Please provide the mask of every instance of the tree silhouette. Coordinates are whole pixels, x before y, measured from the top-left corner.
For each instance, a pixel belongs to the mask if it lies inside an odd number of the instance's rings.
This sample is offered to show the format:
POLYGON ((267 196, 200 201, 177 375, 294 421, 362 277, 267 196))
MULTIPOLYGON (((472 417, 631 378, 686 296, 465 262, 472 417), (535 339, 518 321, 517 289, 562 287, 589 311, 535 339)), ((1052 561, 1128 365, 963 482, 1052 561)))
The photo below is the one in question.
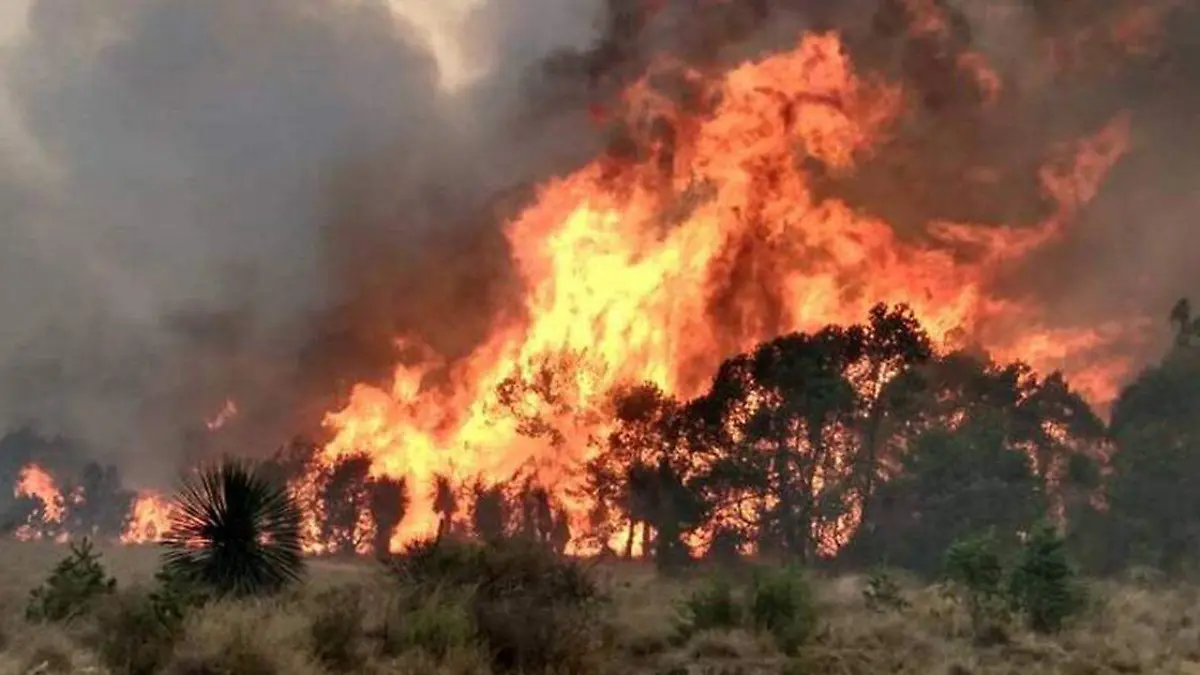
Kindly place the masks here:
POLYGON ((339 458, 324 476, 321 488, 321 499, 324 516, 321 526, 322 538, 333 553, 354 554, 372 534, 365 521, 370 514, 373 494, 368 481, 371 467, 371 458, 363 453, 339 458))
POLYGON ((479 480, 472 488, 473 501, 471 507, 471 515, 472 529, 475 535, 485 541, 499 541, 508 535, 510 515, 510 507, 501 485, 487 485, 479 480))
POLYGON ((1110 430, 1115 447, 1111 462, 1112 476, 1109 488, 1109 502, 1111 519, 1110 546, 1117 561, 1155 565, 1172 572, 1181 570, 1186 560, 1195 560, 1200 553, 1200 428, 1196 422, 1200 417, 1200 347, 1180 342, 1161 364, 1147 369, 1123 391, 1114 405, 1110 430))
POLYGON ((397 479, 386 476, 370 479, 368 486, 368 497, 369 509, 373 523, 372 540, 372 549, 377 557, 386 557, 390 552, 392 539, 408 508, 409 500, 406 481, 402 478, 397 479))
POLYGON ((73 497, 66 502, 65 524, 68 531, 73 535, 107 538, 119 537, 123 531, 136 495, 131 491, 123 487, 119 471, 114 465, 103 466, 95 462, 89 462, 84 466, 79 480, 66 490, 73 497))
POLYGON ((449 476, 442 474, 436 474, 434 480, 432 495, 434 512, 439 516, 437 535, 439 539, 446 535, 452 534, 455 522, 455 518, 459 509, 459 500, 449 476))

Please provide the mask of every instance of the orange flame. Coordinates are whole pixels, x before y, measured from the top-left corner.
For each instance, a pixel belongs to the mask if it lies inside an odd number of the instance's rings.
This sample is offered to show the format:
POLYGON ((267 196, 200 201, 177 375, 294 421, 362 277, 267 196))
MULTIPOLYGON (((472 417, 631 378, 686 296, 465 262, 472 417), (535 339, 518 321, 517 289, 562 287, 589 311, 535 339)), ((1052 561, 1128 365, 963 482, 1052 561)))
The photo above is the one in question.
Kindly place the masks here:
POLYGON ((123 533, 120 538, 121 542, 127 544, 138 544, 161 541, 170 528, 171 507, 170 502, 160 494, 152 491, 144 491, 139 493, 131 510, 130 518, 123 533))
MULTIPOLYGON (((14 496, 34 498, 42 504, 41 525, 52 525, 61 524, 65 513, 65 501, 53 477, 44 469, 36 464, 29 464, 20 470, 14 490, 14 496)), ((18 539, 25 540, 40 539, 46 533, 34 522, 27 522, 17 528, 15 535, 18 539)))
MULTIPOLYGON (((489 338, 464 360, 448 365, 433 355, 397 366, 390 387, 357 386, 345 408, 326 417, 333 436, 320 458, 327 464, 354 453, 369 452, 375 473, 408 478, 414 500, 393 545, 435 530, 438 518, 427 489, 437 474, 501 482, 532 463, 546 483, 566 482, 588 451, 587 434, 596 431, 606 392, 621 382, 650 381, 679 396, 694 396, 724 357, 785 332, 859 321, 876 302, 907 303, 935 339, 949 346, 958 334, 983 344, 1001 358, 1023 357, 1038 369, 1066 368, 1098 400, 1111 396, 1126 364, 1114 362, 1095 369, 1070 357, 1109 344, 1105 331, 1049 330, 1035 308, 991 294, 992 281, 1004 266, 1059 237, 1081 206, 1089 200, 1128 144, 1128 120, 1123 116, 1077 147, 1067 148, 1040 175, 1046 194, 1060 205, 1055 215, 1038 226, 1004 229, 957 223, 935 224, 932 243, 901 240, 887 223, 857 212, 842 201, 815 196, 800 158, 846 173, 881 140, 908 103, 905 92, 882 81, 857 77, 836 35, 806 36, 795 50, 746 64, 711 82, 684 68, 683 77, 713 108, 701 116, 652 89, 647 78, 626 92, 623 115, 644 154, 635 161, 606 157, 542 186, 534 203, 506 228, 514 263, 524 282, 524 317, 497 325, 489 338), (543 415, 567 439, 559 445, 521 436, 522 419, 543 415), (507 402, 496 394, 503 380, 513 375, 544 385, 539 395, 526 392, 507 402), (435 371, 446 384, 432 386, 425 378, 435 371)), ((995 96, 1000 88, 982 63, 965 62, 995 96)), ((568 501, 574 519, 582 518, 586 505, 568 501)))

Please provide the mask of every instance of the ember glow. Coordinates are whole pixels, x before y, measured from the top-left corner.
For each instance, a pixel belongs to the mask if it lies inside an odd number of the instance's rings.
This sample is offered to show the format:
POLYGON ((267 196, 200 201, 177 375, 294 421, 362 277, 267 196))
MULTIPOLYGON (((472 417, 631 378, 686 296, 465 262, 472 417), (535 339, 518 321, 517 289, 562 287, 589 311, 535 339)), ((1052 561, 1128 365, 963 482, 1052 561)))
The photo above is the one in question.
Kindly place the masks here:
MULTIPOLYGON (((687 105, 653 90, 650 76, 627 90, 620 110, 606 110, 605 119, 622 125, 639 152, 606 156, 541 186, 533 203, 505 228, 514 263, 524 283, 523 317, 497 324, 488 339, 466 359, 448 365, 432 354, 397 365, 389 388, 359 385, 345 407, 328 415, 325 423, 334 436, 320 457, 327 466, 352 453, 369 453, 374 474, 408 478, 413 501, 392 545, 435 530, 437 521, 428 489, 438 474, 503 483, 519 469, 531 467, 566 500, 573 469, 588 456, 587 437, 596 434, 607 393, 617 384, 649 381, 680 397, 696 396, 723 358, 783 333, 860 321, 874 303, 907 304, 942 347, 981 345, 999 359, 1023 359, 1042 372, 1061 369, 1097 404, 1110 399, 1130 364, 1101 357, 1105 346, 1121 337, 1121 326, 1075 332, 1050 327, 1037 308, 994 293, 996 276, 1016 261, 1059 239, 1129 145, 1129 120, 1122 115, 1072 146, 1057 149, 1039 175, 1044 192, 1058 207, 1043 223, 1015 223, 1009 229, 950 222, 934 224, 931 241, 903 240, 889 224, 862 214, 841 201, 814 195, 809 165, 831 173, 852 172, 914 103, 906 90, 876 78, 857 75, 837 35, 804 35, 795 49, 740 66, 715 80, 669 62, 652 75, 672 75, 689 90, 687 105), (565 439, 556 445, 519 434, 523 419, 549 419, 565 439), (543 385, 507 398, 497 391, 511 377, 543 385)), ((989 100, 1000 94, 1000 82, 981 60, 961 64, 977 76, 989 100)), ((573 518, 581 518, 586 505, 568 502, 573 518)))

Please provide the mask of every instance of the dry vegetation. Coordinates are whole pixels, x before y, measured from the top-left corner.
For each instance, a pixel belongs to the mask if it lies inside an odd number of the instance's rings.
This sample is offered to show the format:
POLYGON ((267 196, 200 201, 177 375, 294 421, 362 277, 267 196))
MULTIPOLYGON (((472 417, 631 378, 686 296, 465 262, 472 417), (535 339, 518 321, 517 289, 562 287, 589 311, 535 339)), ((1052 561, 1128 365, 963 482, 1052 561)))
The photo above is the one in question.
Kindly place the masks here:
MULTIPOLYGON (((1200 593, 1190 586, 1169 588, 1145 579, 1094 586, 1089 608, 1057 637, 1038 636, 1013 624, 1002 628, 989 645, 981 645, 966 613, 936 589, 902 584, 909 608, 871 610, 863 597, 863 578, 818 579, 814 584, 819 621, 812 637, 792 656, 785 656, 769 633, 739 628, 701 630, 683 640, 678 629, 680 603, 711 580, 713 574, 694 572, 686 578, 665 579, 641 564, 612 564, 593 569, 611 595, 603 627, 595 631, 596 640, 572 667, 572 672, 670 674, 828 673, 833 674, 917 673, 925 674, 1012 673, 1016 674, 1200 673, 1200 593)), ((183 635, 162 661, 171 675, 307 675, 311 673, 453 673, 465 675, 490 672, 486 657, 463 626, 436 608, 410 608, 397 619, 395 581, 369 563, 314 561, 307 585, 273 599, 215 603, 188 617, 183 635)), ((0 673, 111 673, 102 666, 96 633, 121 632, 123 649, 155 649, 152 637, 102 611, 95 617, 65 626, 28 624, 23 617, 28 591, 42 581, 65 549, 49 543, 0 543, 4 574, 0 673)), ((149 548, 103 547, 104 560, 123 590, 148 582, 157 564, 156 551, 149 548)), ((735 594, 746 587, 734 580, 735 594)))

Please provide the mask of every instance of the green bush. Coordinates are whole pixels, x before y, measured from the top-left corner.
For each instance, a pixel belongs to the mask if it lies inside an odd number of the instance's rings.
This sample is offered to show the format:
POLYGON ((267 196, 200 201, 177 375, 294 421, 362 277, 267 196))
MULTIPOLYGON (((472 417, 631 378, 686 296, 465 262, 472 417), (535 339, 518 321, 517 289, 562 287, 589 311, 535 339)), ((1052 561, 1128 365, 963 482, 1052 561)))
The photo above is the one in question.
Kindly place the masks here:
POLYGON ((566 674, 584 669, 603 627, 598 610, 605 597, 587 569, 574 560, 560 556, 543 544, 523 539, 503 539, 482 544, 445 539, 415 543, 394 561, 394 571, 408 591, 462 593, 474 631, 497 671, 543 672, 549 667, 566 674))
POLYGON ((477 581, 474 577, 484 566, 484 546, 476 543, 450 538, 429 538, 409 543, 401 553, 393 558, 391 566, 392 572, 406 585, 424 585, 432 587, 459 587, 471 585, 477 581))
POLYGON ((1086 599, 1076 571, 1068 560, 1064 540, 1051 525, 1043 523, 1034 529, 1024 545, 1009 580, 1009 599, 1012 608, 1025 614, 1032 630, 1042 633, 1056 632, 1062 628, 1065 621, 1083 608, 1086 599))
POLYGON ((743 618, 742 608, 735 598, 732 585, 725 577, 716 577, 691 593, 682 601, 679 608, 678 629, 681 637, 685 639, 698 632, 715 629, 730 629, 741 625, 743 618))
POLYGON ((869 575, 866 586, 862 592, 864 600, 868 609, 874 612, 903 611, 911 605, 904 596, 900 585, 888 571, 883 569, 877 569, 869 575))
POLYGON ((112 594, 116 588, 116 580, 108 575, 90 541, 86 537, 78 544, 71 544, 71 553, 59 562, 45 582, 30 593, 30 599, 26 611, 26 619, 33 622, 67 622, 89 613, 100 599, 112 594))
POLYGON ((1005 586, 1005 569, 994 537, 989 533, 958 540, 945 553, 943 562, 947 596, 966 604, 977 641, 983 644, 993 644, 1006 640, 1006 627, 1009 621, 1008 604, 1005 586))
POLYGON ((817 627, 817 610, 811 586, 801 570, 789 568, 760 570, 755 576, 751 587, 749 601, 749 612, 755 628, 765 631, 774 636, 780 649, 786 654, 793 655, 811 638, 817 627))
POLYGON ((154 577, 155 585, 148 597, 155 611, 164 622, 182 622, 189 612, 205 605, 210 599, 209 594, 195 582, 183 577, 168 567, 160 567, 154 577))
POLYGON ((461 593, 454 594, 435 589, 431 592, 402 596, 392 603, 384 622, 382 640, 383 652, 391 657, 414 650, 421 651, 437 659, 443 659, 458 650, 472 647, 476 640, 476 631, 465 599, 461 593))
POLYGON ((317 594, 313 599, 309 626, 314 654, 320 662, 334 672, 357 672, 366 662, 368 655, 365 640, 364 621, 365 615, 361 588, 354 586, 343 586, 325 590, 317 594))
POLYGON ((495 540, 484 544, 447 539, 417 542, 409 546, 394 562, 394 571, 407 584, 449 588, 476 587, 480 593, 493 596, 530 593, 549 601, 578 605, 593 603, 602 599, 600 588, 588 570, 577 561, 560 556, 545 545, 519 538, 495 540))
POLYGON ((990 533, 966 538, 953 543, 947 550, 944 557, 944 572, 946 579, 974 596, 985 597, 998 597, 1003 594, 1004 568, 994 537, 990 533))
POLYGON ((90 643, 110 673, 114 675, 153 675, 160 672, 169 661, 175 644, 182 632, 183 623, 181 614, 164 612, 152 593, 141 588, 118 593, 98 606, 96 613, 96 627, 90 638, 90 643))

